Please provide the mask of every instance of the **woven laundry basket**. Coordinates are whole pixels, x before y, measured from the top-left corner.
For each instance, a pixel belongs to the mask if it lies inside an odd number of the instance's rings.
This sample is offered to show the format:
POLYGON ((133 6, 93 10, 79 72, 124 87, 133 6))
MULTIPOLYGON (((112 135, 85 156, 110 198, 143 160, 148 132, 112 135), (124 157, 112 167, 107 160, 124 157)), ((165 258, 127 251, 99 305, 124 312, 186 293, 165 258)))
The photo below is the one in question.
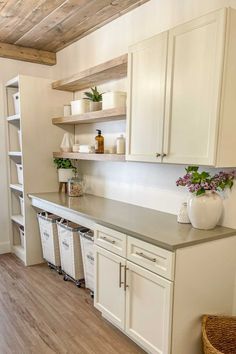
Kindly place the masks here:
POLYGON ((61 263, 60 257, 59 244, 57 230, 56 221, 61 219, 59 218, 53 214, 45 212, 42 212, 37 214, 38 221, 40 230, 41 241, 42 245, 43 257, 46 261, 57 267, 60 267, 61 263))
POLYGON ((60 252, 61 260, 61 267, 64 272, 68 275, 75 280, 79 280, 84 279, 84 274, 82 257, 81 250, 79 232, 84 229, 84 227, 69 221, 62 219, 59 221, 57 221, 57 225, 59 241, 60 252))
POLYGON ((202 322, 202 333, 204 352, 206 354, 236 354, 236 317, 224 316, 220 316, 204 315, 202 322))

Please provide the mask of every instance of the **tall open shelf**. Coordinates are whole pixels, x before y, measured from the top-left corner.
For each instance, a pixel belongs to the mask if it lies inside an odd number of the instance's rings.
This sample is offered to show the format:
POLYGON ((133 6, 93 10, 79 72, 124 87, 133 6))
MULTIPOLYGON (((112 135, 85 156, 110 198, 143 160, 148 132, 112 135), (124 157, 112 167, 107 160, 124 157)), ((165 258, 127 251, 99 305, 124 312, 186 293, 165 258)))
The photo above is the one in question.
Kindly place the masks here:
MULTIPOLYGON (((20 75, 6 83, 6 100, 7 104, 6 111, 7 142, 8 148, 7 154, 8 162, 9 190, 9 207, 10 241, 12 251, 27 265, 37 264, 43 261, 42 257, 40 237, 36 216, 36 212, 31 205, 30 199, 28 197, 28 193, 52 192, 58 190, 57 174, 53 163, 51 154, 60 144, 64 132, 51 124, 51 117, 53 114, 59 116, 62 112, 63 103, 66 104, 71 98, 71 94, 63 92, 52 90, 51 85, 51 80, 43 78, 20 75), (14 108, 13 95, 19 91, 19 112, 16 112, 14 108), (17 164, 22 166, 23 176, 23 181, 18 181, 17 164), (24 238, 20 237, 20 228, 24 229, 24 238), (20 195, 22 198, 20 202, 20 195)), ((73 132, 73 126, 65 128, 71 133, 73 132)))
POLYGON ((18 106, 18 110, 15 109, 13 95, 19 93, 19 76, 8 82, 6 85, 7 111, 7 115, 8 147, 9 184, 10 209, 11 231, 11 243, 13 251, 18 255, 24 263, 26 263, 25 238, 20 236, 20 227, 24 232, 25 223, 24 212, 21 208, 20 197, 22 197, 24 202, 23 184, 18 182, 16 164, 23 165, 22 150, 20 144, 20 139, 22 138, 21 129, 21 124, 20 103, 18 106))
MULTIPOLYGON (((128 54, 123 55, 88 69, 69 77, 52 83, 52 88, 55 90, 74 92, 79 91, 114 80, 118 80, 127 76, 127 68, 128 54)), ((64 117, 64 116, 57 117, 52 119, 52 123, 61 127, 62 128, 72 125, 87 124, 122 120, 126 119, 126 107, 119 107, 110 109, 84 113, 85 114, 73 115, 64 117)), ((53 155, 55 157, 75 159, 95 161, 125 161, 125 155, 105 154, 93 154, 71 153, 54 152, 53 155)))

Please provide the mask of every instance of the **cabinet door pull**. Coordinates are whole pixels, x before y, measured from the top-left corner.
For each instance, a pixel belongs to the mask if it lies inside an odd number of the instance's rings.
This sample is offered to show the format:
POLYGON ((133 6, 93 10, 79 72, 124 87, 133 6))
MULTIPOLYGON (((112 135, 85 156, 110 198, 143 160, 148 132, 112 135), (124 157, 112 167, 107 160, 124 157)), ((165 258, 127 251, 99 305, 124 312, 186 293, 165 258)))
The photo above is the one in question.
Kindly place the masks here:
POLYGON ((115 244, 115 241, 113 240, 111 240, 104 236, 105 237, 101 237, 103 240, 112 244, 115 244))
POLYGON ((125 283, 121 281, 121 275, 122 267, 124 267, 121 263, 120 261, 119 266, 119 288, 121 288, 122 284, 123 284, 125 283))
POLYGON ((157 158, 161 156, 161 154, 160 153, 156 153, 156 156, 157 158))
POLYGON ((165 153, 161 154, 162 158, 166 157, 167 155, 168 154, 165 153))
POLYGON ((141 257, 153 262, 156 262, 158 260, 156 258, 152 258, 148 256, 141 252, 137 252, 135 253, 141 257))
POLYGON ((125 292, 128 287, 127 282, 127 271, 129 270, 125 265, 124 268, 124 290, 125 292))

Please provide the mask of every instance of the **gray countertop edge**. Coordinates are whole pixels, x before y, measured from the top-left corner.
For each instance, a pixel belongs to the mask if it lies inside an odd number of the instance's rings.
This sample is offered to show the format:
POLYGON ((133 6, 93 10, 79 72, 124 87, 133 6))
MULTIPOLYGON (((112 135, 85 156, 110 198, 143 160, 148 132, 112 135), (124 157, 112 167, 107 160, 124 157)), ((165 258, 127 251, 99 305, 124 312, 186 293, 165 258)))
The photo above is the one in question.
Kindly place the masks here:
POLYGON ((183 243, 178 243, 174 245, 171 245, 163 242, 138 233, 128 229, 124 228, 121 226, 110 223, 95 217, 77 210, 72 209, 42 198, 37 195, 31 193, 27 196, 32 199, 36 199, 44 202, 66 211, 72 212, 72 213, 93 221, 103 226, 113 229, 117 231, 136 238, 140 240, 154 245, 172 252, 174 252, 178 249, 180 249, 200 244, 217 240, 228 237, 236 236, 236 230, 230 228, 227 234, 222 235, 222 233, 217 234, 212 237, 208 239, 208 238, 197 240, 191 240, 187 242, 183 243))

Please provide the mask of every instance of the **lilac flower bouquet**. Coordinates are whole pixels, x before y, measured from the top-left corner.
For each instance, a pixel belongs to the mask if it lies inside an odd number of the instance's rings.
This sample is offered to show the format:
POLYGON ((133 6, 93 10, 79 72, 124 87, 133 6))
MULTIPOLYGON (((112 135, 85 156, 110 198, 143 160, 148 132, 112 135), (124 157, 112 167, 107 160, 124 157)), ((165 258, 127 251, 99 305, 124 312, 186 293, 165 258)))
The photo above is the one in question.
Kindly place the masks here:
POLYGON ((189 192, 196 194, 198 196, 206 193, 206 191, 214 191, 212 192, 222 191, 227 188, 231 189, 233 185, 236 175, 236 171, 226 172, 221 171, 215 175, 211 176, 209 172, 199 172, 199 166, 189 166, 185 169, 186 173, 183 177, 179 177, 175 184, 178 186, 183 186, 188 188, 189 192))

